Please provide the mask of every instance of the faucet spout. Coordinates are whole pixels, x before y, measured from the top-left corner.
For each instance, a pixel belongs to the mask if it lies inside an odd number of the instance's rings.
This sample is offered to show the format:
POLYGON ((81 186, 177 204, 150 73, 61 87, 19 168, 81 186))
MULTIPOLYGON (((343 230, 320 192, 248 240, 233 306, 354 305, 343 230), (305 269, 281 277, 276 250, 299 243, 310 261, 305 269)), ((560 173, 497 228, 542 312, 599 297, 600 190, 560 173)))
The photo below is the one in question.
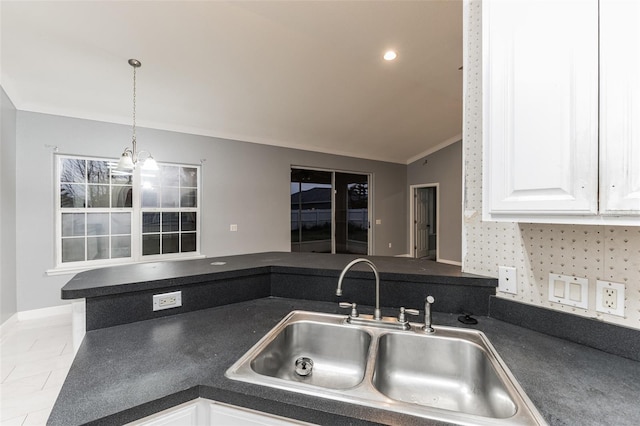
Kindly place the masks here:
POLYGON ((363 263, 367 264, 371 268, 375 275, 376 297, 374 316, 374 320, 381 320, 382 318, 380 309, 379 292, 379 274, 376 267, 370 260, 363 258, 359 258, 354 260, 347 264, 341 273, 339 277, 338 284, 336 291, 337 296, 342 296, 342 282, 347 272, 355 265, 359 263, 363 263))

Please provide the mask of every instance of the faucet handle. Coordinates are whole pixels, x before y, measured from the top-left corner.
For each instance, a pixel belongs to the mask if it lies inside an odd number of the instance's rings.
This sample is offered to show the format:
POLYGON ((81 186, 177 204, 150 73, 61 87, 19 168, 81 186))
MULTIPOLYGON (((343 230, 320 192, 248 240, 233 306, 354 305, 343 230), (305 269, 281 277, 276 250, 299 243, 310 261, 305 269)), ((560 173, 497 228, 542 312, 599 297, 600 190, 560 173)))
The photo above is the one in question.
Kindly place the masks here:
POLYGON ((399 323, 405 324, 409 322, 406 318, 406 314, 412 315, 416 316, 419 315, 419 311, 416 309, 406 309, 402 307, 401 306, 399 314, 397 319, 399 323))
POLYGON ((359 316, 359 314, 357 310, 357 303, 340 302, 339 305, 340 308, 351 308, 351 312, 349 316, 352 318, 355 318, 359 316))

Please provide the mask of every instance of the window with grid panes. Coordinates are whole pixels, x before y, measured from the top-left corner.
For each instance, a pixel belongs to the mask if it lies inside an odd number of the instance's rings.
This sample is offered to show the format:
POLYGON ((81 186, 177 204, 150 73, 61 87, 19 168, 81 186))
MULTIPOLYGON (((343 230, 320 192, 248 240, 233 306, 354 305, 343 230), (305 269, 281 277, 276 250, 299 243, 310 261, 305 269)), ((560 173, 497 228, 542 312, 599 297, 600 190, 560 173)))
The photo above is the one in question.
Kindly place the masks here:
POLYGON ((137 169, 131 173, 116 170, 117 160, 58 155, 57 160, 57 263, 59 267, 94 266, 159 259, 187 257, 199 254, 199 198, 200 166, 188 165, 160 164, 160 170, 154 172, 137 169))
POLYGON ((141 200, 142 222, 142 256, 160 255, 176 253, 195 252, 197 248, 198 172, 197 167, 166 165, 161 165, 159 173, 155 174, 142 171, 142 195, 141 200))

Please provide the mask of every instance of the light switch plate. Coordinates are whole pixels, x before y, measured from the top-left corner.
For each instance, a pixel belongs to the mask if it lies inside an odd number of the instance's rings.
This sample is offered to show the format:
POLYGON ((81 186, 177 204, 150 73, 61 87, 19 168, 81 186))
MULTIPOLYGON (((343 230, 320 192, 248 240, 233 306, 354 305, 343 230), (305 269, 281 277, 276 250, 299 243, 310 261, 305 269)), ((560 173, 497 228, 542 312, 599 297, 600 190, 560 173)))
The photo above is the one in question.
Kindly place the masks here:
POLYGON ((548 301, 563 304, 570 306, 586 309, 588 308, 588 279, 577 277, 550 273, 548 285, 548 301))
POLYGON ((505 293, 517 294, 517 271, 515 267, 499 266, 499 273, 498 290, 505 293))

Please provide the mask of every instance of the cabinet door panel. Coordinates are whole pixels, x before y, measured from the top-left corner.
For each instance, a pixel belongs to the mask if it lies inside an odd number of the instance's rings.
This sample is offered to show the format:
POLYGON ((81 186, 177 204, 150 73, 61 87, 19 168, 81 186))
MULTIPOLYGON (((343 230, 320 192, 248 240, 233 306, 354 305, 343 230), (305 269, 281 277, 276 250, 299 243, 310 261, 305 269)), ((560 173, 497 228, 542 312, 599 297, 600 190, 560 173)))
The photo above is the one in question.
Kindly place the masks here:
POLYGON ((601 68, 600 80, 601 84, 601 139, 600 144, 601 214, 640 214, 640 2, 633 0, 601 0, 600 12, 601 68))
POLYGON ((508 0, 488 0, 483 2, 484 136, 484 151, 485 200, 489 201, 488 214, 597 214, 598 163, 598 0, 562 1, 508 0))
POLYGON ((301 422, 294 420, 255 411, 238 407, 231 406, 214 402, 209 403, 211 426, 301 426, 305 425, 309 426, 313 426, 312 424, 301 422))
POLYGON ((198 402, 190 402, 173 408, 165 410, 140 420, 128 424, 125 426, 199 426, 204 424, 198 420, 198 402))

